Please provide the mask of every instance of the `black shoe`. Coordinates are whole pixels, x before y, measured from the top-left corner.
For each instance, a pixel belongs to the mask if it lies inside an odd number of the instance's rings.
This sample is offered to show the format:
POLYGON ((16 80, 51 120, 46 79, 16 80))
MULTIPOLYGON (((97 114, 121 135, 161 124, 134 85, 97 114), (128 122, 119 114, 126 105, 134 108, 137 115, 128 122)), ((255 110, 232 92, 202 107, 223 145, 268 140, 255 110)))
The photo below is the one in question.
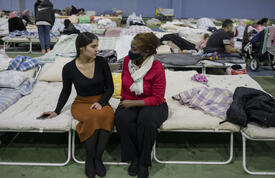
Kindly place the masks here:
POLYGON ((131 162, 130 166, 128 168, 128 175, 131 176, 137 176, 138 172, 138 161, 134 161, 132 162, 131 162))
POLYGON ((91 160, 86 159, 85 164, 85 173, 88 178, 94 178, 96 174, 95 170, 95 166, 94 159, 89 159, 91 160))
POLYGON ((138 178, 148 178, 149 176, 149 172, 148 167, 142 166, 140 166, 138 172, 138 178))
POLYGON ((95 168, 96 174, 100 177, 105 177, 106 175, 106 169, 103 163, 102 162, 102 161, 95 159, 95 168))

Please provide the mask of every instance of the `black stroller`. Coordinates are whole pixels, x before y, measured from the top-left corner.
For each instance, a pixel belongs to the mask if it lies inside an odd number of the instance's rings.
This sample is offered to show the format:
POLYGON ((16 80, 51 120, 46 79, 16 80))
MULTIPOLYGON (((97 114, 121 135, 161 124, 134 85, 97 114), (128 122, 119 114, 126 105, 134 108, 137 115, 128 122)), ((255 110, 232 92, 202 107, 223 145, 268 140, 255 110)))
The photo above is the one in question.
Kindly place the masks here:
MULTIPOLYGON (((264 30, 258 33, 257 32, 252 26, 247 26, 244 34, 242 51, 243 55, 243 57, 248 65, 252 71, 257 71, 262 64, 266 63, 271 66, 274 71, 275 69, 275 57, 274 59, 275 53, 275 45, 268 45, 268 40, 269 34, 267 30, 264 30)), ((269 28, 275 28, 275 27, 266 27, 269 28)))

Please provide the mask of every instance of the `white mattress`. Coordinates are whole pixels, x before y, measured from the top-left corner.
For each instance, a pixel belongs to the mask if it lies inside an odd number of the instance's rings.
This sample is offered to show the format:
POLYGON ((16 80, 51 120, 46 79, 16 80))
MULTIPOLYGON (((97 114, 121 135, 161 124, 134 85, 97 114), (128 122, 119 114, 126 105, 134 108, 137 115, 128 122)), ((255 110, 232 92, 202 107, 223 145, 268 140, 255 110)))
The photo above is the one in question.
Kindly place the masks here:
MULTIPOLYGON (((167 130, 175 130, 179 129, 192 130, 227 130, 237 132, 240 130, 240 127, 234 124, 227 122, 223 124, 218 124, 223 120, 217 117, 211 116, 199 110, 192 109, 187 106, 181 105, 178 102, 171 99, 171 96, 175 95, 185 90, 191 89, 195 87, 204 87, 205 85, 191 80, 192 76, 198 72, 194 71, 185 71, 187 72, 179 71, 177 72, 166 70, 166 80, 167 84, 166 93, 165 97, 167 101, 169 108, 169 115, 168 120, 163 123, 162 129, 167 130)), ((208 81, 209 79, 208 86, 213 87, 226 88, 233 92, 235 91, 236 87, 242 86, 254 88, 262 90, 259 84, 247 75, 207 75, 208 81)))
POLYGON ((42 112, 47 111, 51 111, 55 109, 57 103, 58 97, 61 91, 62 83, 60 82, 54 82, 50 83, 44 82, 37 82, 35 85, 32 93, 22 98, 15 104, 8 108, 7 110, 0 114, 0 130, 16 130, 27 131, 31 130, 50 131, 69 131, 71 128, 71 119, 72 117, 70 111, 70 106, 73 100, 76 95, 73 89, 71 96, 64 109, 62 113, 53 119, 39 120, 36 119, 42 112))
POLYGON ((275 127, 265 128, 266 127, 261 127, 255 124, 247 124, 249 125, 245 128, 242 128, 242 131, 247 135, 252 138, 257 139, 275 139, 275 127))
MULTIPOLYGON (((55 118, 44 120, 37 120, 36 117, 40 115, 44 111, 54 110, 62 87, 62 82, 56 82, 48 83, 39 81, 35 86, 32 94, 24 97, 0 115, 0 129, 5 130, 27 130, 40 129, 52 131, 66 131, 71 128, 75 129, 77 121, 71 118, 70 107, 76 95, 73 88, 71 96, 61 114, 55 118)), ((169 130, 181 129, 192 130, 226 130, 238 132, 240 128, 234 124, 226 123, 219 125, 222 119, 208 115, 201 111, 192 109, 186 106, 180 105, 178 102, 171 99, 172 96, 182 91, 197 87, 201 87, 205 85, 190 80, 192 76, 198 72, 194 71, 189 71, 185 72, 181 71, 177 72, 166 70, 166 78, 167 82, 166 95, 165 95, 169 108, 169 116, 167 121, 162 125, 162 129, 169 130)), ((234 92, 235 88, 239 86, 246 86, 262 90, 262 88, 252 79, 247 75, 225 76, 219 76, 207 75, 210 87, 217 87, 226 88, 234 92)), ((117 106, 120 100, 112 98, 110 101, 111 106, 115 109, 117 106)))

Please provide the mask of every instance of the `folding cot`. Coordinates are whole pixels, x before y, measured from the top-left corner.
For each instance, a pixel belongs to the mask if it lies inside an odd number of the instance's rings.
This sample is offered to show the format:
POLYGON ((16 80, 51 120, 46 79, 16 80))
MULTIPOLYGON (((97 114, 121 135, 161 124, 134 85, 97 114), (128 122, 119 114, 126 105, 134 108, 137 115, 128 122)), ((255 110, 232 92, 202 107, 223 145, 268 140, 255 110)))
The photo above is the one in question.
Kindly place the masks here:
MULTIPOLYGON (((241 131, 242 136, 242 140, 243 146, 242 144, 243 150, 242 148, 243 156, 243 167, 245 171, 249 174, 256 175, 275 175, 275 172, 266 172, 262 171, 262 172, 251 171, 247 168, 247 164, 246 155, 247 155, 246 151, 247 147, 246 144, 247 140, 256 141, 275 141, 275 129, 274 127, 266 128, 261 127, 251 123, 252 124, 247 124, 249 125, 245 128, 242 128, 241 131)), ((259 154, 261 154, 260 152, 259 154)))
MULTIPOLYGON (((171 96, 175 95, 185 90, 186 90, 198 87, 203 87, 204 85, 191 80, 191 77, 197 72, 193 71, 181 72, 183 71, 174 72, 166 70, 166 80, 167 84, 166 93, 166 99, 168 104, 169 110, 169 116, 167 121, 165 121, 159 131, 162 132, 185 132, 208 133, 230 133, 230 152, 228 160, 219 162, 215 161, 206 162, 200 161, 162 161, 157 158, 157 144, 153 147, 154 158, 158 163, 175 164, 227 164, 231 162, 233 155, 233 132, 240 132, 240 127, 230 123, 219 124, 223 119, 206 114, 201 111, 195 110, 179 104, 178 101, 171 100, 171 96)), ((261 89, 257 82, 256 82, 247 75, 226 76, 222 75, 221 76, 213 75, 207 75, 208 79, 208 86, 221 88, 228 89, 233 92, 237 86, 241 86, 252 87, 257 89, 261 89)))
POLYGON ((51 119, 41 120, 36 119, 42 112, 46 111, 51 110, 55 107, 59 93, 61 93, 56 89, 62 87, 62 82, 50 82, 52 83, 38 81, 34 86, 32 93, 22 98, 16 103, 0 114, 0 132, 20 132, 43 133, 68 133, 68 150, 67 157, 65 162, 61 163, 20 162, 0 162, 0 165, 20 165, 43 166, 63 166, 67 164, 70 160, 71 156, 71 120, 70 107, 69 105, 72 101, 72 96, 69 100, 67 104, 64 109, 64 112, 55 118, 51 119))
MULTIPOLYGON (((28 43, 29 45, 29 51, 28 49, 27 53, 32 53, 33 51, 32 52, 33 44, 35 43, 39 43, 39 39, 37 38, 15 38, 17 37, 13 38, 7 38, 3 37, 2 39, 4 42, 4 50, 6 50, 8 45, 12 43, 28 43)), ((51 43, 56 43, 58 40, 58 38, 51 38, 51 43)), ((19 52, 22 53, 22 52, 23 51, 19 52)))

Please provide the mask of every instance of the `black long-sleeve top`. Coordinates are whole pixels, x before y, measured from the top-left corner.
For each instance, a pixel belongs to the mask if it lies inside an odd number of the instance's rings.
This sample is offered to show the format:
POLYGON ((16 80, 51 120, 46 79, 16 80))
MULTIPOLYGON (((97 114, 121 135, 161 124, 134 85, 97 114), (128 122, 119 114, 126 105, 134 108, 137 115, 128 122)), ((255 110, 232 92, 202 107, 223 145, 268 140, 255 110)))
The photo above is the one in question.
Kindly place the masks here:
POLYGON ((82 74, 76 66, 75 59, 64 66, 62 72, 63 86, 56 108, 54 112, 59 114, 66 103, 69 97, 71 92, 72 84, 74 84, 76 91, 79 96, 91 96, 102 95, 102 96, 99 102, 102 106, 106 105, 111 97, 114 91, 113 81, 111 72, 108 64, 103 57, 96 57, 95 62, 94 71, 94 75, 92 79, 88 78, 82 74))

